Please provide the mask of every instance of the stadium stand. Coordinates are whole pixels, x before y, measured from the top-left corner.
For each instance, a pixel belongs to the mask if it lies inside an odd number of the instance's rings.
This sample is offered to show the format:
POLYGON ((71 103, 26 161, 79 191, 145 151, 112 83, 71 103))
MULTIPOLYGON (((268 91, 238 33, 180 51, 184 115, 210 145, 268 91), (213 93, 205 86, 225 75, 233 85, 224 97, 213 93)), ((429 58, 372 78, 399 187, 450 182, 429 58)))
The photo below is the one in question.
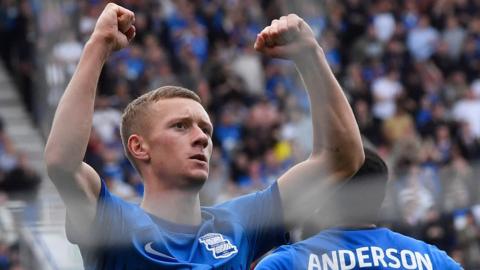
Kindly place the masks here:
MULTIPOLYGON (((133 46, 115 54, 106 66, 101 77, 95 122, 86 158, 108 183, 110 189, 120 196, 134 200, 142 193, 141 181, 123 154, 118 132, 118 119, 122 109, 133 98, 144 92, 166 84, 178 84, 193 89, 200 95, 216 126, 210 179, 203 192, 204 204, 213 204, 267 185, 292 164, 304 158, 309 151, 309 114, 306 108, 307 100, 293 66, 285 61, 263 59, 251 49, 257 33, 272 19, 289 11, 301 14, 313 28, 327 55, 330 63, 350 99, 363 135, 375 146, 393 171, 382 217, 386 226, 436 245, 447 252, 467 269, 480 268, 480 210, 479 206, 480 142, 480 2, 472 0, 423 1, 357 0, 319 0, 289 1, 281 0, 247 1, 185 0, 142 1, 122 0, 116 2, 136 11, 137 36, 133 46)), ((12 36, 15 31, 23 32, 2 45, 2 56, 5 65, 15 79, 28 77, 41 89, 32 95, 34 101, 24 100, 44 134, 48 132, 53 110, 73 71, 86 38, 92 30, 105 1, 1 1, 0 24, 1 36, 12 36), (37 53, 11 59, 22 48, 31 51, 34 45, 37 53), (36 66, 38 73, 30 72, 29 66, 36 66), (20 11, 4 13, 7 9, 20 11)), ((56 213, 49 219, 60 228, 61 210, 48 210, 56 213)), ((45 203, 47 209, 59 207, 60 203, 54 199, 45 203)), ((28 93, 28 84, 18 86, 28 93)))
POLYGON ((21 102, 21 98, 15 90, 14 83, 4 68, 0 65, 0 114, 1 118, 0 125, 0 270, 15 269, 81 269, 81 260, 77 250, 71 245, 67 243, 62 221, 65 214, 60 198, 49 181, 44 181, 40 184, 40 179, 46 179, 43 158, 43 140, 39 131, 33 124, 21 102))

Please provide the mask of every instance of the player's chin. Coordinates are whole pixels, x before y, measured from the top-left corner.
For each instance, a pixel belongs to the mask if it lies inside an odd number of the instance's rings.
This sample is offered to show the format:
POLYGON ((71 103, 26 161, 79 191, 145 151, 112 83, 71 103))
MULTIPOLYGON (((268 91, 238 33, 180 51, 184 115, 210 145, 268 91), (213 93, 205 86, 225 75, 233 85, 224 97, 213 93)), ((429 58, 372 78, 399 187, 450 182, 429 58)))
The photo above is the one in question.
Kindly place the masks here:
POLYGON ((209 175, 209 164, 206 162, 201 161, 197 161, 195 162, 194 162, 193 166, 189 167, 189 176, 197 181, 206 181, 209 175))
POLYGON ((202 184, 207 180, 209 175, 209 171, 208 168, 206 169, 197 169, 191 170, 189 174, 189 178, 193 181, 197 182, 198 183, 202 183, 202 184))

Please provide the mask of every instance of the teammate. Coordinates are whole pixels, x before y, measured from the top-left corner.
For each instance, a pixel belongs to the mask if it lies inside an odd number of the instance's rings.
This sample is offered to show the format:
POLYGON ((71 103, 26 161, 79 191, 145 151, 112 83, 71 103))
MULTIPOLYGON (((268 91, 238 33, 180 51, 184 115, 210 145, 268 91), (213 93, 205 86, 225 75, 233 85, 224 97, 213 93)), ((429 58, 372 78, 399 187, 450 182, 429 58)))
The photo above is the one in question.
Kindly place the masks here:
POLYGON ((94 31, 86 44, 78 66, 57 108, 45 151, 48 173, 65 203, 67 210, 67 233, 70 240, 79 245, 86 269, 248 269, 251 262, 273 247, 285 243, 286 231, 294 224, 310 215, 330 188, 354 174, 363 163, 364 157, 360 135, 351 109, 327 63, 325 56, 308 25, 299 17, 291 14, 274 21, 259 33, 255 45, 256 50, 268 56, 292 60, 302 77, 310 97, 314 135, 313 150, 310 157, 292 168, 279 178, 278 182, 263 191, 241 197, 210 208, 200 207, 199 190, 208 177, 210 156, 212 151, 212 124, 197 95, 181 87, 166 86, 143 95, 127 106, 122 119, 121 133, 126 153, 142 177, 145 188, 144 196, 140 205, 128 203, 112 195, 98 175, 90 166, 82 162, 92 125, 92 117, 98 79, 105 61, 112 52, 126 47, 135 36, 134 13, 115 4, 108 4, 98 19, 94 31))
POLYGON ((294 244, 280 247, 260 262, 255 269, 260 270, 301 269, 316 270, 339 269, 343 270, 354 269, 421 269, 425 270, 440 269, 463 269, 457 263, 436 247, 392 231, 388 229, 377 227, 372 223, 376 218, 385 194, 385 187, 388 177, 387 167, 383 161, 375 152, 365 149, 365 162, 358 172, 343 186, 335 194, 329 202, 322 207, 316 218, 315 222, 310 223, 310 228, 329 227, 329 228, 307 239, 294 244))

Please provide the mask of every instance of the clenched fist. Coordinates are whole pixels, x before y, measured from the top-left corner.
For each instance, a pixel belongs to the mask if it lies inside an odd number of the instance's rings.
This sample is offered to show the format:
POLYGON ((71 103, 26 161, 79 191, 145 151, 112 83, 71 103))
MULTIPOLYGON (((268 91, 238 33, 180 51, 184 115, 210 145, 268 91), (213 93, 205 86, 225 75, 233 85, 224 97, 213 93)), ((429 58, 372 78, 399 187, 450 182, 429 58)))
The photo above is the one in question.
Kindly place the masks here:
POLYGON ((110 2, 105 8, 98 19, 93 33, 92 34, 91 39, 103 43, 107 48, 109 52, 111 52, 125 48, 134 37, 135 35, 135 26, 133 25, 135 21, 135 16, 133 12, 110 2))
POLYGON ((254 48, 258 51, 272 57, 294 60, 298 60, 312 51, 320 47, 316 40, 313 32, 307 23, 300 17, 294 14, 290 14, 287 16, 283 16, 279 19, 273 20, 270 26, 265 27, 257 36, 254 48))

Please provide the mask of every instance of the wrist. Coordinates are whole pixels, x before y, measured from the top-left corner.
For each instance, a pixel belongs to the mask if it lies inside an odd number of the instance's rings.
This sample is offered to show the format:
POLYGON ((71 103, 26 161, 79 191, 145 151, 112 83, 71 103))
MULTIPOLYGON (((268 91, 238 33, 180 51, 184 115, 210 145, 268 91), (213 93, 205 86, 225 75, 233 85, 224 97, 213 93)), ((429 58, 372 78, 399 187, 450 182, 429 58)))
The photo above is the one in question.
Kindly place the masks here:
POLYGON ((96 58, 100 60, 105 63, 112 51, 111 47, 107 41, 96 36, 92 35, 86 43, 84 49, 85 53, 87 53, 94 54, 96 58))
POLYGON ((314 45, 309 47, 304 50, 302 50, 301 54, 300 54, 296 56, 292 59, 296 66, 300 69, 307 68, 312 65, 313 65, 317 66, 320 59, 322 60, 326 59, 323 49, 317 44, 314 45))

